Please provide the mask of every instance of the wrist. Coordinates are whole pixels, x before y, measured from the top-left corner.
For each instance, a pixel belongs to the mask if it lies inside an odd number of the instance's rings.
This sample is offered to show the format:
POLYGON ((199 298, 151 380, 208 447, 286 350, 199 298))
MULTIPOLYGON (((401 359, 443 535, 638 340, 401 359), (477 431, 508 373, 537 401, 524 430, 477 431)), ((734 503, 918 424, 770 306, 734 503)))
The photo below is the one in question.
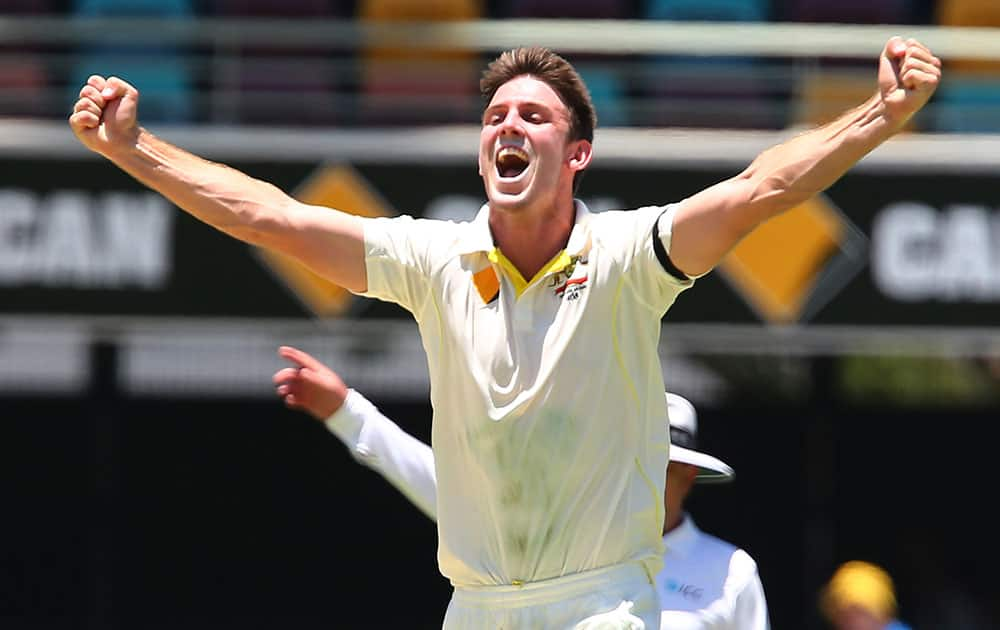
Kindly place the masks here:
POLYGON ((115 138, 106 145, 107 147, 104 153, 105 157, 115 162, 121 161, 125 161, 134 156, 143 153, 143 146, 149 144, 151 134, 139 125, 136 125, 129 129, 115 133, 115 138))
POLYGON ((886 101, 885 97, 880 96, 872 107, 874 107, 878 117, 885 126, 885 136, 891 136, 903 130, 915 112, 913 111, 902 111, 898 104, 894 104, 886 101))
POLYGON ((348 388, 347 394, 339 406, 323 418, 319 418, 330 430, 334 430, 334 427, 348 425, 360 425, 363 421, 363 411, 364 405, 367 401, 361 394, 352 389, 348 388))

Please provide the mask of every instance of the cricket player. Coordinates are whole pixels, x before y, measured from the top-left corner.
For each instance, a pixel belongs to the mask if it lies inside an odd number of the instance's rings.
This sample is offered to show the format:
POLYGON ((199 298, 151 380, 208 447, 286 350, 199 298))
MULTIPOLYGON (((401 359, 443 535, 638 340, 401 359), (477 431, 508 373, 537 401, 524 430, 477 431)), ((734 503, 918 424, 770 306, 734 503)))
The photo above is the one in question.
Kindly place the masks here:
MULTIPOLYGON (((696 483, 727 483, 735 477, 733 469, 717 458, 697 450, 697 415, 692 403, 677 394, 666 393, 671 441, 670 460, 666 477, 663 569, 654 578, 660 599, 662 628, 673 630, 768 630, 769 622, 765 596, 755 561, 747 552, 699 529, 683 505, 696 483)), ((347 446, 349 452, 358 461, 383 476, 426 515, 434 520, 437 500, 432 448, 409 434, 384 415, 358 391, 348 389, 338 374, 310 355, 296 348, 282 347, 278 353, 293 364, 273 375, 279 397, 293 397, 296 405, 320 421, 347 446)))
POLYGON ((669 441, 657 344, 663 317, 673 301, 758 224, 791 208, 832 184, 862 157, 897 132, 925 104, 939 83, 940 63, 919 41, 891 38, 880 55, 877 88, 869 100, 830 123, 763 152, 743 172, 677 203, 593 215, 573 194, 591 160, 596 115, 585 85, 569 62, 545 48, 519 48, 500 55, 485 71, 480 85, 485 98, 478 162, 488 201, 473 221, 457 223, 400 217, 368 219, 296 201, 277 188, 221 164, 206 161, 150 133, 138 123, 139 91, 118 77, 91 76, 68 121, 78 140, 193 216, 238 239, 294 257, 315 272, 356 293, 400 304, 412 313, 419 326, 431 380, 440 569, 456 589, 444 619, 444 628, 657 628, 660 608, 653 579, 661 566, 664 479, 669 441))

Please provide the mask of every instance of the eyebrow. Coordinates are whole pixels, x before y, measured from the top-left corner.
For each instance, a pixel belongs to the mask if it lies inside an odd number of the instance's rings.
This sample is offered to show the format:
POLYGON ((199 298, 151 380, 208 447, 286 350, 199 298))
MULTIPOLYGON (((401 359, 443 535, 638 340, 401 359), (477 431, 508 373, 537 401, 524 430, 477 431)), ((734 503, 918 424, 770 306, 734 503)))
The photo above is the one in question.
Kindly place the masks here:
MULTIPOLYGON (((554 115, 558 115, 558 111, 539 101, 532 100, 518 101, 513 101, 520 106, 541 109, 546 111, 554 115)), ((505 101, 488 106, 483 112, 483 117, 498 109, 510 107, 510 101, 505 101)))

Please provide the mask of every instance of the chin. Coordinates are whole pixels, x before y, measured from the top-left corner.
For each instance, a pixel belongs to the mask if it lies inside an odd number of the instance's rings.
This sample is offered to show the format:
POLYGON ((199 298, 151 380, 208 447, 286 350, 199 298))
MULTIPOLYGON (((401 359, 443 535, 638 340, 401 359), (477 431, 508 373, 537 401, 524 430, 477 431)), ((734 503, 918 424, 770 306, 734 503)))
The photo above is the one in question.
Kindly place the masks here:
POLYGON ((537 192, 532 185, 533 181, 529 180, 521 183, 516 190, 502 190, 505 184, 496 181, 490 182, 488 190, 488 196, 491 204, 505 209, 514 209, 531 204, 536 200, 537 192))
POLYGON ((489 197, 490 207, 509 211, 513 211, 525 208, 529 205, 529 199, 524 193, 512 194, 495 192, 489 197))

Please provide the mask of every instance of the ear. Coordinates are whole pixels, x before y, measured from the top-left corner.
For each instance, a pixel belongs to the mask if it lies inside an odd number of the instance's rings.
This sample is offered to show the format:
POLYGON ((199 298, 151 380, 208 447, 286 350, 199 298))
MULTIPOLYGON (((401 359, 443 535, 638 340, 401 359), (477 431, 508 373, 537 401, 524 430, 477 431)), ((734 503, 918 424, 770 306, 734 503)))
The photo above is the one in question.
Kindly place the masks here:
POLYGON ((592 142, 583 139, 572 141, 569 145, 568 163, 572 171, 577 172, 582 171, 588 167, 591 161, 593 154, 592 142))

